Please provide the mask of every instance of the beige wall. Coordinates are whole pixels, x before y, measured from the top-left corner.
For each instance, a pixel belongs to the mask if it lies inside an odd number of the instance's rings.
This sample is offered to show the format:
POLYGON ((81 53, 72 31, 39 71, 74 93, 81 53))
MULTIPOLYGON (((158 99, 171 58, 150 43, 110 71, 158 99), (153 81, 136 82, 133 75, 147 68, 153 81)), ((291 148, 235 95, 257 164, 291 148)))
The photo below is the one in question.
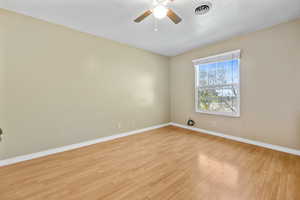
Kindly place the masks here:
POLYGON ((174 122, 184 124, 188 117, 192 117, 196 122, 196 126, 204 129, 211 130, 227 134, 256 140, 283 146, 300 149, 300 50, 300 20, 296 20, 285 24, 278 25, 272 28, 239 37, 202 48, 199 48, 181 55, 171 58, 170 71, 171 107, 171 120, 174 122), (235 118, 195 113, 194 104, 194 69, 192 63, 193 59, 204 57, 236 49, 242 49, 241 66, 241 118, 235 118))
POLYGON ((0 125, 5 131, 4 141, 0 145, 0 160, 7 158, 71 144, 127 131, 165 123, 170 121, 169 110, 169 58, 157 55, 108 40, 75 31, 67 28, 6 11, 0 9, 0 112, 0 125), (118 128, 119 122, 122 128, 118 128))

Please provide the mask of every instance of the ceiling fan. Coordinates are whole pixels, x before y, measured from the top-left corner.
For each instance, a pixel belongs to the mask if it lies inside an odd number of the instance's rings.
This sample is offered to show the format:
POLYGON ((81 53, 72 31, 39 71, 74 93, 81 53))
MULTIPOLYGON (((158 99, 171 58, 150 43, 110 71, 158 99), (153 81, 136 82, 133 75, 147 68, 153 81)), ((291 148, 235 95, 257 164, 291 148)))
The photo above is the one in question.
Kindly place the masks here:
POLYGON ((161 19, 167 16, 176 24, 180 23, 182 20, 173 10, 167 7, 167 5, 170 1, 171 2, 175 0, 153 0, 153 7, 145 12, 134 20, 134 22, 138 23, 142 21, 147 17, 152 14, 153 14, 155 18, 160 19, 161 19))

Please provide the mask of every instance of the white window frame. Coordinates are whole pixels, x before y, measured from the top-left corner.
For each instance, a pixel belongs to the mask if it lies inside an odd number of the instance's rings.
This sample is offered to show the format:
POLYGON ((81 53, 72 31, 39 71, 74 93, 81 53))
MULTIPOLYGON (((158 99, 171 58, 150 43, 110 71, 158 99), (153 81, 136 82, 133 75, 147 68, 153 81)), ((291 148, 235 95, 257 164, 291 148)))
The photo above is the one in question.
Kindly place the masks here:
POLYGON ((227 52, 220 54, 211 56, 194 60, 192 61, 194 65, 195 75, 195 111, 198 113, 214 115, 226 116, 233 117, 240 117, 240 100, 241 102, 240 93, 240 81, 241 83, 240 76, 240 54, 241 50, 237 50, 233 51, 227 52), (238 60, 238 71, 239 81, 237 86, 239 91, 238 90, 237 102, 238 100, 237 111, 236 113, 218 112, 213 112, 203 111, 198 109, 198 85, 199 81, 198 80, 199 75, 198 77, 199 70, 198 65, 203 64, 209 64, 221 62, 225 61, 229 61, 227 60, 238 60))

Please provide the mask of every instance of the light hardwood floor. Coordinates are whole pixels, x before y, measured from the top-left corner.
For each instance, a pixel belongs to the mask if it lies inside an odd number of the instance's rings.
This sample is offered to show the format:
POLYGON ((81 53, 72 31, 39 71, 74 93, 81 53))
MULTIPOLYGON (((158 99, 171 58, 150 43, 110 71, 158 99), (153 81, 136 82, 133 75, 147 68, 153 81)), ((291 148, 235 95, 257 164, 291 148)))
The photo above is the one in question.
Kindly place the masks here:
POLYGON ((73 200, 77 199, 84 200, 96 199, 107 200, 212 200, 237 200, 250 199, 287 200, 300 199, 300 157, 216 137, 202 134, 171 126, 127 137, 74 150, 5 167, 0 168, 0 200, 18 199, 23 200, 73 200))

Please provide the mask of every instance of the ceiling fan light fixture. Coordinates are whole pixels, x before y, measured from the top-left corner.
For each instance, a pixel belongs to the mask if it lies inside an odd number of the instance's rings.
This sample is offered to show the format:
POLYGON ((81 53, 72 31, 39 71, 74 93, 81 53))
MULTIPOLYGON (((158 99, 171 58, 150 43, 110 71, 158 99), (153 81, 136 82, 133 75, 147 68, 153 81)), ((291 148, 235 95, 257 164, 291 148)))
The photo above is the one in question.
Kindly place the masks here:
POLYGON ((158 19, 162 19, 167 16, 168 9, 164 6, 163 5, 159 5, 157 6, 153 9, 153 13, 154 17, 158 19))
MULTIPOLYGON (((174 1, 175 0, 163 0, 157 1, 159 0, 154 0, 154 3, 152 8, 146 11, 141 15, 134 20, 135 23, 139 23, 143 21, 144 19, 153 14, 154 18, 158 19, 162 19, 166 17, 167 17, 175 24, 177 24, 181 22, 182 20, 174 11, 166 6, 166 3, 174 1)), ((155 21, 156 23, 156 20, 155 21)))

